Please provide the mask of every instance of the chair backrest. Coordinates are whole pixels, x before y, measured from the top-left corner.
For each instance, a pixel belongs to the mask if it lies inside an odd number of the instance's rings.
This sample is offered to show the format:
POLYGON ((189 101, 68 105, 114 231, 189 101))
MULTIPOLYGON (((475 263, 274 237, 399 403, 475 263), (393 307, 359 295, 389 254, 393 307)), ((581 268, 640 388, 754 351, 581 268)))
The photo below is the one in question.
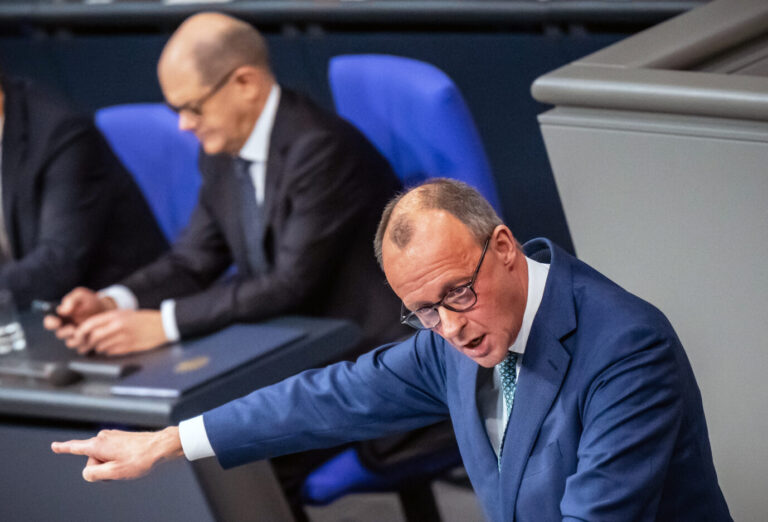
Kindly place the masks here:
POLYGON ((115 153, 136 181, 153 211, 158 222, 169 241, 174 241, 188 222, 197 199, 201 178, 197 165, 199 143, 193 134, 179 131, 177 115, 163 104, 155 103, 118 105, 99 109, 95 115, 96 125, 104 135, 115 153))
POLYGON ((331 58, 329 68, 329 81, 337 112, 360 129, 388 160, 406 187, 416 184, 429 177, 446 177, 461 180, 476 188, 501 215, 501 207, 488 161, 479 135, 471 115, 457 87, 444 72, 432 65, 412 59, 396 56, 370 54, 366 55, 343 55, 331 58))

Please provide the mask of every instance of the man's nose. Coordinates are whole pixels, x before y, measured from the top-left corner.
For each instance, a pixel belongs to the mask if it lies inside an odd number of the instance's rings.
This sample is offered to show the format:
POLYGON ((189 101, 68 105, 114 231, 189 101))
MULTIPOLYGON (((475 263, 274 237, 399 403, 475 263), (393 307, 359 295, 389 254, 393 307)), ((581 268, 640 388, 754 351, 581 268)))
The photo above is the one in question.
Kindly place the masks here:
POLYGON ((457 336, 461 331, 466 323, 466 316, 462 313, 452 311, 442 306, 438 307, 440 319, 439 327, 441 331, 437 332, 449 339, 457 336))

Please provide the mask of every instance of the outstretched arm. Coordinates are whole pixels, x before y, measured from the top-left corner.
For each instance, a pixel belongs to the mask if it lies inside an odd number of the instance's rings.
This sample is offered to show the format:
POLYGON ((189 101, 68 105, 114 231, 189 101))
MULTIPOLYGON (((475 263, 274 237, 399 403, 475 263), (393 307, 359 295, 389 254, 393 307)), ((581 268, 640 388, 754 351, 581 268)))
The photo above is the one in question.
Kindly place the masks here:
MULTIPOLYGON (((356 364, 343 362, 318 370, 310 370, 206 412, 203 419, 206 436, 219 461, 225 468, 279 455, 370 438, 412 429, 440 421, 449 416, 445 400, 444 345, 435 334, 424 332, 400 344, 384 346, 360 358, 356 364)), ((178 427, 170 427, 161 431, 132 433, 105 429, 94 438, 52 444, 53 452, 89 456, 83 475, 88 481, 138 478, 150 472, 157 463, 184 455, 178 427)))
POLYGON ((177 426, 172 426, 157 432, 129 432, 114 430, 102 430, 96 436, 86 440, 72 440, 64 442, 53 442, 51 448, 56 453, 88 456, 88 460, 82 474, 85 480, 91 482, 105 480, 122 480, 139 478, 150 472, 156 464, 184 456, 177 426))

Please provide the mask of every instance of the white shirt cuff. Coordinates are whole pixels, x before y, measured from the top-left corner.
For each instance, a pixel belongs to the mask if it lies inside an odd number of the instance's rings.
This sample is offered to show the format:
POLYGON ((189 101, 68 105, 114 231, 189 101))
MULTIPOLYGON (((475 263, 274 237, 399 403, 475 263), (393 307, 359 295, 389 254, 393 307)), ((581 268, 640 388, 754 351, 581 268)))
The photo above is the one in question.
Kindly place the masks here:
POLYGON ((136 310, 138 307, 138 301, 136 297, 130 289, 123 285, 113 285, 101 290, 96 294, 100 297, 108 297, 113 299, 119 309, 125 309, 136 310))
POLYGON ((215 454, 208 439, 203 420, 203 416, 200 415, 196 417, 179 422, 179 435, 183 451, 187 459, 191 461, 208 457, 215 456, 215 454))
POLYGON ((180 335, 177 324, 175 314, 175 308, 176 302, 172 299, 167 299, 161 302, 161 308, 160 306, 162 325, 168 342, 175 342, 180 339, 180 335))

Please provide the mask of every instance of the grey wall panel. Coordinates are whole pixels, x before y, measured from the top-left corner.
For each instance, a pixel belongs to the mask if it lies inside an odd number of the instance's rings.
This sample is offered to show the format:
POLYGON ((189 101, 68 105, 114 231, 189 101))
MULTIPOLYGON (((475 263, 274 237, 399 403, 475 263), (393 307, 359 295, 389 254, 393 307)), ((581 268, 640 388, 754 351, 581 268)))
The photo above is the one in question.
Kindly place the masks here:
POLYGON ((538 117, 577 254, 620 283, 660 307, 669 316, 685 344, 701 386, 720 483, 736 521, 768 521, 768 498, 765 494, 768 460, 766 408, 768 353, 763 327, 768 317, 768 177, 768 58, 768 3, 763 0, 716 0, 538 78, 531 89, 537 100, 556 105, 556 109, 538 117))
POLYGON ((721 484, 735 520, 761 522, 768 519, 768 499, 764 493, 768 468, 768 416, 766 412, 768 353, 764 329, 768 313, 768 123, 594 110, 556 109, 539 117, 549 155, 578 256, 638 295, 657 305, 670 319, 685 346, 701 388, 715 460, 721 484))

